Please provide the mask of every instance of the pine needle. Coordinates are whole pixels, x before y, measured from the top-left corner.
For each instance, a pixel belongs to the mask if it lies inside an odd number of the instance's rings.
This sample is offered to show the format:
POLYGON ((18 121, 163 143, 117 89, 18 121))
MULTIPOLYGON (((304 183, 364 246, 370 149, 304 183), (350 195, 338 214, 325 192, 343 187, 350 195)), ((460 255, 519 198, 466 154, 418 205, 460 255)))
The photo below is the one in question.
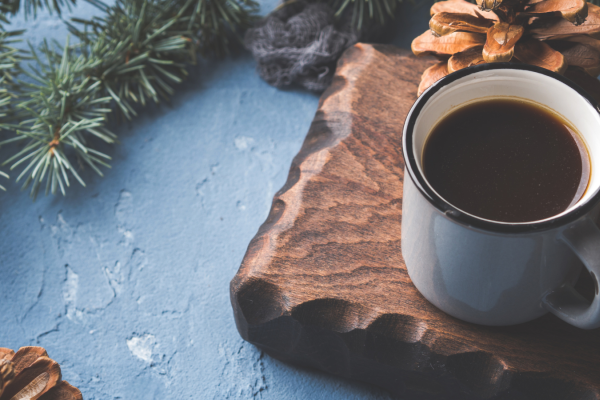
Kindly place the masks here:
POLYGON ((324 0, 334 8, 336 17, 341 16, 347 10, 351 12, 352 18, 352 25, 360 30, 366 25, 374 23, 382 25, 394 18, 394 14, 397 6, 402 3, 402 0, 324 0))

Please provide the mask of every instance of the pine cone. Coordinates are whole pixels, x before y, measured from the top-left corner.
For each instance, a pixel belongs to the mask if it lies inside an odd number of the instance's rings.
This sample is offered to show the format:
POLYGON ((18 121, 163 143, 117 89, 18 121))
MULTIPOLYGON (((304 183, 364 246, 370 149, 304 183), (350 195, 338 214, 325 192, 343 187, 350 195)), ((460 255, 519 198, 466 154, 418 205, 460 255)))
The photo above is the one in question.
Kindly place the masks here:
POLYGON ((493 62, 520 62, 539 66, 563 75, 567 69, 581 69, 594 77, 600 73, 600 14, 600 8, 583 0, 478 0, 476 5, 463 0, 449 0, 436 3, 431 8, 430 30, 413 40, 411 47, 415 55, 432 54, 441 60, 424 72, 418 90, 419 95, 436 81, 450 73, 469 66, 493 62))
POLYGON ((15 399, 30 400, 82 400, 81 392, 67 382, 61 380, 61 372, 59 364, 49 358, 45 350, 40 347, 23 347, 16 353, 10 349, 0 348, 0 400, 11 400, 15 399))

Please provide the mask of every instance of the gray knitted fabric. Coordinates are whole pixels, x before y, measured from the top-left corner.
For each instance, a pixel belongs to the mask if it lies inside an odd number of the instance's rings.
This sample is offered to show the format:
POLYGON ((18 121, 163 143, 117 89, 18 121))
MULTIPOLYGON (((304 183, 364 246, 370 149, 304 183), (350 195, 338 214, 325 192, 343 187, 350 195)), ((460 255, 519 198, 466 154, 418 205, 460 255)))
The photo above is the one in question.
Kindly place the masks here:
POLYGON ((284 87, 295 83, 313 91, 322 91, 328 87, 335 71, 336 62, 344 50, 357 42, 361 35, 352 28, 347 18, 336 22, 332 8, 324 3, 309 3, 303 0, 293 2, 290 2, 263 19, 258 25, 247 32, 245 38, 246 47, 251 51, 257 63, 257 69, 261 77, 270 84, 277 87, 284 87))

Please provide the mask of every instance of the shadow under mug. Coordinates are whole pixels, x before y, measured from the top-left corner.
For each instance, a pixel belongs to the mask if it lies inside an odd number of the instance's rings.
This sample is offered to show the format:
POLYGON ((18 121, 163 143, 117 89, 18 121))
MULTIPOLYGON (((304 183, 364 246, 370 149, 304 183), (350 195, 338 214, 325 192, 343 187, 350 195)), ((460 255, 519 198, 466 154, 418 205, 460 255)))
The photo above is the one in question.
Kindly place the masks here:
POLYGON ((534 66, 508 63, 497 63, 474 66, 460 70, 443 78, 423 93, 410 110, 405 123, 403 135, 403 153, 405 161, 405 178, 403 191, 402 252, 410 277, 417 288, 431 303, 452 316, 473 323, 498 326, 522 323, 539 317, 549 311, 570 324, 587 329, 600 327, 600 301, 598 291, 598 279, 600 275, 600 232, 595 223, 600 207, 600 117, 598 104, 578 86, 562 76, 534 66), (508 96, 524 98, 547 106, 568 120, 579 130, 587 146, 591 161, 590 181, 584 196, 573 206, 552 218, 524 223, 510 223, 487 220, 467 213, 446 202, 429 184, 423 173, 422 154, 427 137, 436 122, 456 106, 479 99, 496 96, 508 96), (595 297, 590 304, 573 288, 583 265, 588 269, 596 287, 595 297))

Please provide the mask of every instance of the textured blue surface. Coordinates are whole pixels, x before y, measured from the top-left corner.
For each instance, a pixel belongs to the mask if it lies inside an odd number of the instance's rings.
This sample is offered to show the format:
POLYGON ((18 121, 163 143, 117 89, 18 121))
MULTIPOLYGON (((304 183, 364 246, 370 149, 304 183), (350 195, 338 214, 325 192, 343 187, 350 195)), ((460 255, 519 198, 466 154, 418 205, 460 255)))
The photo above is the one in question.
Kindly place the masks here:
MULTIPOLYGON (((232 316, 228 286, 240 263, 249 242, 267 215, 273 194, 283 185, 292 159, 300 147, 317 107, 318 97, 308 92, 276 90, 258 79, 250 54, 242 53, 224 61, 204 64, 192 70, 190 79, 180 87, 170 106, 148 108, 138 119, 115 127, 122 143, 105 149, 114 159, 103 179, 86 170, 83 175, 88 187, 73 186, 66 197, 41 197, 34 204, 13 180, 7 182, 8 193, 0 193, 0 346, 16 349, 26 345, 41 345, 62 365, 64 378, 80 388, 87 399, 390 399, 389 395, 377 388, 290 366, 268 357, 239 337, 232 316)), ((29 23, 17 15, 12 26, 29 28, 28 37, 34 44, 45 38, 65 39, 67 32, 59 18, 44 14, 29 23)), ((416 10, 406 5, 392 41, 405 47, 427 27, 427 4, 416 10)), ((89 17, 95 10, 84 2, 72 14, 89 17)), ((262 13, 268 12, 277 4, 271 0, 262 2, 262 13)))

